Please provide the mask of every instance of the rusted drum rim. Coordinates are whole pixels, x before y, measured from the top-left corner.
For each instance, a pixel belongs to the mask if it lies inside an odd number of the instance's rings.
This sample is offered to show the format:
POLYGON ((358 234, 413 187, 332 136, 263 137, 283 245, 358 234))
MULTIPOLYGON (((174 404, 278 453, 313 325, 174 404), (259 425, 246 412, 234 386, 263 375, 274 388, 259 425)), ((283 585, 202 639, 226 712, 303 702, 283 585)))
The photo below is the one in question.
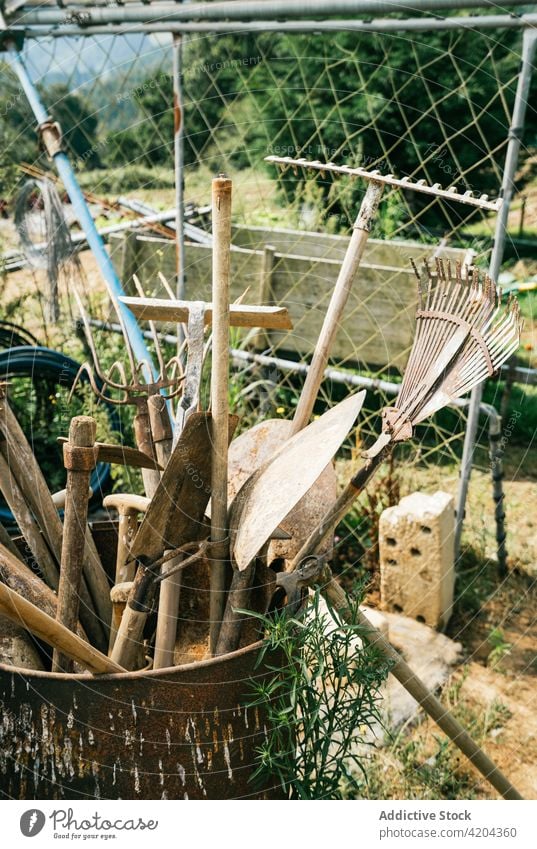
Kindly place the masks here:
POLYGON ((82 682, 91 681, 95 683, 103 681, 126 681, 149 677, 157 679, 169 677, 170 673, 201 669, 219 665, 245 656, 259 650, 263 644, 263 640, 259 640, 254 643, 224 655, 186 664, 177 665, 156 670, 152 669, 143 669, 119 673, 103 674, 81 673, 76 674, 56 673, 40 670, 35 670, 0 663, 0 671, 9 674, 16 674, 22 677, 51 680, 58 680, 64 682, 82 682))

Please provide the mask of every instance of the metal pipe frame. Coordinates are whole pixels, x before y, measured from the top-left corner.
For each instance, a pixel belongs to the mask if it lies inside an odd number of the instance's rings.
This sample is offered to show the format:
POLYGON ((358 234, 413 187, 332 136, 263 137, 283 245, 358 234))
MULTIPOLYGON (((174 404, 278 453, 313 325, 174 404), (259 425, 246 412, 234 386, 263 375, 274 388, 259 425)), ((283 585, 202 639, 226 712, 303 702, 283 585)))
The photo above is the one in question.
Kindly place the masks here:
MULTIPOLYGON (((489 274, 496 281, 503 259, 507 232, 508 216, 515 188, 514 180, 518 162, 522 135, 524 127, 533 69, 533 63, 537 42, 537 31, 526 30, 523 37, 521 65, 508 137, 508 143, 502 181, 502 187, 500 192, 503 202, 496 220, 494 243, 489 266, 489 274)), ((477 437, 479 417, 481 410, 484 384, 480 384, 472 391, 461 466, 460 481, 457 497, 455 543, 456 557, 460 554, 465 508, 477 437)))
POLYGON ((13 20, 10 25, 11 31, 19 33, 26 38, 61 37, 78 37, 104 34, 123 35, 138 33, 202 34, 222 34, 266 32, 280 32, 300 34, 330 32, 397 33, 463 30, 518 29, 537 28, 537 13, 528 13, 523 15, 468 16, 440 18, 354 20, 350 19, 328 20, 259 20, 247 22, 217 21, 180 21, 172 14, 156 19, 147 20, 142 13, 139 18, 127 21, 113 20, 108 23, 86 23, 74 24, 68 21, 69 15, 58 16, 56 21, 45 24, 26 19, 13 20))
POLYGON ((155 4, 129 3, 116 7, 102 6, 90 0, 79 0, 71 5, 58 6, 55 0, 49 3, 57 8, 43 8, 50 4, 45 1, 33 7, 19 7, 10 12, 8 5, 6 17, 30 24, 45 24, 62 23, 69 15, 69 9, 73 9, 72 16, 76 15, 76 9, 84 9, 84 15, 91 15, 92 23, 100 23, 161 20, 167 18, 177 21, 219 21, 230 20, 239 21, 250 20, 306 18, 320 15, 331 17, 346 15, 371 15, 401 13, 436 12, 472 8, 485 8, 496 9, 524 5, 524 0, 511 0, 503 7, 489 0, 408 0, 331 0, 234 0, 230 2, 209 2, 185 4, 160 2, 155 4))

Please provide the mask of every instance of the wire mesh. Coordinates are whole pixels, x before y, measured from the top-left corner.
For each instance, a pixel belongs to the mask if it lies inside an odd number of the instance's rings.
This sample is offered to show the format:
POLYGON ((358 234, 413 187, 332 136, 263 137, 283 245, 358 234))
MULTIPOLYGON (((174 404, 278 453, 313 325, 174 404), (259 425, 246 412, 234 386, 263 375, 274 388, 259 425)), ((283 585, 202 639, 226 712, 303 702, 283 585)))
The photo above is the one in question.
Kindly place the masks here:
MULTIPOLYGON (((246 300, 273 299, 289 306, 294 319, 294 333, 263 339, 262 351, 295 361, 309 359, 365 187, 364 181, 326 175, 282 174, 262 160, 270 153, 345 163, 498 196, 518 69, 519 33, 453 31, 433 33, 321 33, 314 35, 237 34, 183 37, 185 201, 203 208, 210 200, 210 176, 223 170, 234 178, 234 243, 243 251, 246 300), (272 291, 262 290, 258 267, 268 245, 273 245, 272 291)), ((174 200, 171 36, 133 35, 27 40, 24 53, 33 77, 42 86, 47 107, 63 124, 65 141, 84 188, 111 199, 123 193, 161 210, 172 206, 174 200)), ((464 261, 472 250, 476 262, 486 268, 495 222, 494 214, 404 191, 386 191, 330 365, 347 373, 397 385, 409 352, 413 331, 414 286, 409 259, 443 254, 464 261)), ((397 494, 419 487, 455 490, 465 425, 465 409, 447 410, 419 429, 413 448, 400 448, 395 472, 401 481, 397 494)), ((233 398, 243 407, 245 426, 260 416, 291 417, 303 379, 290 370, 241 361, 234 372, 233 398)), ((139 238, 135 267, 148 293, 158 291, 157 266, 172 276, 175 252, 170 242, 139 238)), ((341 453, 340 476, 379 430, 379 409, 394 400, 391 392, 371 391, 358 429, 341 453)), ((387 487, 349 519, 348 525, 364 547, 372 542, 373 514, 393 498, 387 487)), ((186 254, 186 296, 194 299, 207 254, 194 246, 186 254)), ((316 414, 343 396, 348 387, 327 379, 321 389, 316 414)), ((14 146, 33 122, 19 96, 22 130, 10 140, 14 146)), ((234 335, 233 346, 251 350, 252 337, 234 335)), ((44 165, 36 150, 20 155, 44 165)), ((343 559, 348 562, 353 550, 349 545, 343 559)))

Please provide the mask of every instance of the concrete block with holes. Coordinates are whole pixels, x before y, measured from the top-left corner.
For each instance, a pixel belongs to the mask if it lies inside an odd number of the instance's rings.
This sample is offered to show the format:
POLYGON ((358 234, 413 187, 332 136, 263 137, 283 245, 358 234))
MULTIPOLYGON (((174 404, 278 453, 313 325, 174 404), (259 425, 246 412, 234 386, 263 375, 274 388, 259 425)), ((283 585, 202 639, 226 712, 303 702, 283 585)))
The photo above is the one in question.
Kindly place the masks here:
POLYGON ((398 505, 384 510, 380 518, 379 533, 379 545, 381 580, 381 603, 383 608, 390 611, 402 613, 435 628, 445 628, 452 612, 455 574, 454 567, 454 536, 455 514, 453 497, 444 492, 438 491, 432 495, 417 492, 401 499, 398 505))

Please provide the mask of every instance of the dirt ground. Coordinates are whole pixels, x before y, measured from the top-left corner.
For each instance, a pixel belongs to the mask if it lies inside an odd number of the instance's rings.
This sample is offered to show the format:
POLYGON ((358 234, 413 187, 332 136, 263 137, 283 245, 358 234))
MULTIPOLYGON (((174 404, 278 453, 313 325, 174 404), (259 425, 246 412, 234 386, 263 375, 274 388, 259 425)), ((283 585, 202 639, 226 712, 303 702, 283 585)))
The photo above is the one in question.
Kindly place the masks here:
MULTIPOLYGON (((462 644, 464 665, 459 667, 440 695, 526 799, 537 799, 537 517, 534 506, 537 489, 537 464, 535 452, 512 446, 507 448, 505 458, 505 502, 508 535, 509 571, 506 577, 499 577, 495 558, 494 515, 489 472, 474 470, 471 481, 461 560, 459 564, 454 611, 446 632, 453 640, 462 644)), ((465 761, 453 746, 448 745, 434 724, 422 716, 420 721, 403 730, 391 747, 376 756, 372 782, 367 792, 370 798, 496 798, 496 793, 465 761)), ((413 473, 412 488, 430 492, 441 489, 455 494, 458 476, 445 469, 431 468, 413 473)))

